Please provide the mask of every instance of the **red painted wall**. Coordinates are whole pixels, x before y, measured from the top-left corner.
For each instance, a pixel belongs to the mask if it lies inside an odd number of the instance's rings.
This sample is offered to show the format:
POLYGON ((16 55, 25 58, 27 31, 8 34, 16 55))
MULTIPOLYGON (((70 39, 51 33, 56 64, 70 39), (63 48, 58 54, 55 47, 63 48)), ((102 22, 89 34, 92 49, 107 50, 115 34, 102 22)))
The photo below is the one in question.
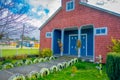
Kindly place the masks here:
POLYGON ((44 26, 45 27, 41 29, 40 36, 40 42, 41 48, 51 48, 51 39, 49 38, 45 38, 45 36, 46 32, 50 32, 55 28, 59 28, 63 29, 63 28, 76 26, 80 28, 80 26, 84 25, 93 24, 95 28, 100 27, 108 27, 108 35, 104 36, 95 36, 95 56, 99 56, 97 55, 102 54, 103 58, 103 62, 105 62, 106 58, 106 54, 108 51, 107 46, 108 48, 108 44, 109 46, 111 42, 111 37, 117 38, 120 39, 120 17, 115 16, 111 14, 101 11, 91 8, 85 6, 80 4, 79 3, 80 0, 75 0, 75 10, 68 12, 66 12, 66 1, 70 1, 68 0, 62 0, 62 8, 54 18, 53 16, 52 20, 51 20, 44 26))

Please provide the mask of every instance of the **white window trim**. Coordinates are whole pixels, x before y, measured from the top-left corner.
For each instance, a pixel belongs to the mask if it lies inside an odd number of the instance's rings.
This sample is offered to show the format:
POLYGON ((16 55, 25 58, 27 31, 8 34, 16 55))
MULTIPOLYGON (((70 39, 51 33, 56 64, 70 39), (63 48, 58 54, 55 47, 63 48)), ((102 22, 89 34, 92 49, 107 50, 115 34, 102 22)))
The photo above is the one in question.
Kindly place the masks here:
POLYGON ((75 9, 75 1, 73 0, 69 1, 67 1, 66 4, 66 11, 71 11, 75 9), (70 3, 73 2, 73 8, 68 10, 68 8, 67 8, 69 3, 70 3))
POLYGON ((46 38, 52 38, 52 32, 46 32, 46 38), (51 36, 47 36, 47 34, 51 34, 51 36))
POLYGON ((95 32, 94 30, 95 35, 99 36, 100 35, 107 35, 108 34, 108 30, 107 27, 102 27, 100 28, 95 28, 95 32), (96 30, 98 29, 102 30, 100 29, 105 29, 105 33, 101 33, 101 30, 99 35, 98 33, 97 35, 96 30))

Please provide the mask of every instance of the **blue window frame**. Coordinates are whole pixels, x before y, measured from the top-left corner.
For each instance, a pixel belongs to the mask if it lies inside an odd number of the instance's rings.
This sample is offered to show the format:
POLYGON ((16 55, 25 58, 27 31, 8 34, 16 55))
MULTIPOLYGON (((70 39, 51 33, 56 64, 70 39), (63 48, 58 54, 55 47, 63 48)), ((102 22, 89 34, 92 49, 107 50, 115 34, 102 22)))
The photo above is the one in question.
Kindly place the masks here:
POLYGON ((66 11, 70 11, 74 10, 75 6, 75 1, 73 0, 69 0, 71 1, 66 2, 66 11))
POLYGON ((51 32, 46 32, 46 38, 51 38, 52 36, 51 32))
POLYGON ((95 31, 95 35, 107 35, 108 29, 107 31, 107 27, 104 27, 100 28, 96 28, 95 31))

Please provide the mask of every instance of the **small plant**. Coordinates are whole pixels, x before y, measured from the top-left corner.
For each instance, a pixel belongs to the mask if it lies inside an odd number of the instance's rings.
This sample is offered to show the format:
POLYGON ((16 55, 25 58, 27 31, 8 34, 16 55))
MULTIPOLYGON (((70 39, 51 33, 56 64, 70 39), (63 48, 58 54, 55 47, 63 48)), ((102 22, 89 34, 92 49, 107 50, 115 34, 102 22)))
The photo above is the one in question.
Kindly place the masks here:
POLYGON ((63 51, 63 47, 62 49, 63 45, 60 39, 58 39, 57 43, 58 41, 58 46, 59 46, 61 53, 63 51))
POLYGON ((42 56, 43 58, 46 57, 51 57, 53 54, 51 49, 47 48, 43 49, 42 52, 41 50, 39 54, 41 58, 42 56))
POLYGON ((73 66, 71 71, 72 73, 73 74, 74 74, 78 71, 76 66, 73 66))
POLYGON ((116 52, 119 53, 120 51, 120 40, 119 40, 112 38, 111 41, 112 43, 109 47, 108 45, 108 49, 112 52, 116 52))
POLYGON ((15 66, 11 63, 7 63, 3 65, 3 69, 9 69, 14 67, 15 66))
POLYGON ((43 77, 49 75, 50 73, 48 68, 42 68, 40 71, 40 76, 43 77))

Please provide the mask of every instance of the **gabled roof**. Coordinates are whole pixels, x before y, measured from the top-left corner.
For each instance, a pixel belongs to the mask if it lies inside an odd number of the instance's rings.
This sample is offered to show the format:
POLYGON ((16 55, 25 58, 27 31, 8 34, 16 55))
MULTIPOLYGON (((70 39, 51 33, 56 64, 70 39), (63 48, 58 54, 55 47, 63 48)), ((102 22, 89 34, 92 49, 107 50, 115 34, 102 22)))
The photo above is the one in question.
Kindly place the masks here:
POLYGON ((80 2, 80 4, 88 7, 102 11, 106 12, 113 15, 120 17, 120 14, 106 9, 98 7, 94 5, 89 4, 84 2, 80 2))
MULTIPOLYGON (((102 11, 106 12, 113 15, 120 17, 120 14, 106 9, 95 6, 84 2, 80 2, 80 4, 88 7, 102 11)), ((63 8, 61 7, 59 8, 58 8, 56 12, 50 17, 49 18, 45 23, 44 22, 42 26, 40 26, 39 30, 41 30, 51 19, 52 21, 52 18, 63 8)))
POLYGON ((63 8, 61 7, 59 8, 58 8, 54 14, 50 17, 49 17, 47 21, 46 21, 40 26, 39 30, 41 30, 52 18, 63 8))

